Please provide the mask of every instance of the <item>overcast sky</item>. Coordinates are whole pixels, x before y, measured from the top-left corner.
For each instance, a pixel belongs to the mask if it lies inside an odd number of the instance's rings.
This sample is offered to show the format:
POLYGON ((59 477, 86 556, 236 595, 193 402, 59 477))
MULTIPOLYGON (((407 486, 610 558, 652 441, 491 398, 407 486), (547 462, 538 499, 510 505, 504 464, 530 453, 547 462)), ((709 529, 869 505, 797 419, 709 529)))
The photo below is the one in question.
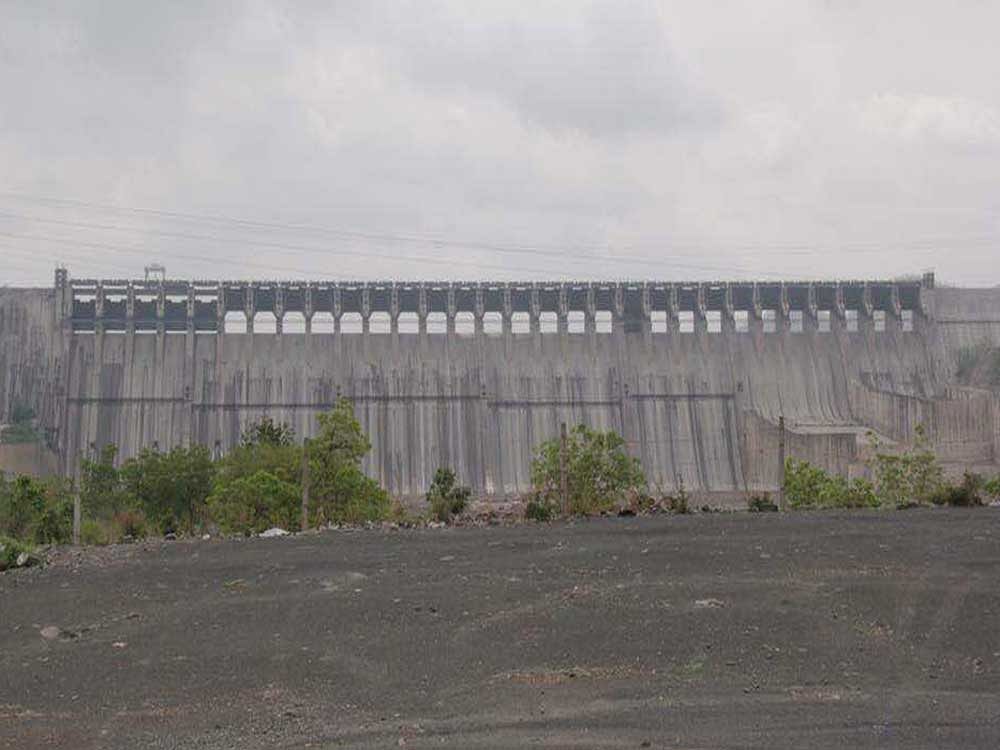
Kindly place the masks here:
POLYGON ((685 279, 892 277, 934 269, 941 281, 973 285, 1000 284, 1000 3, 995 0, 686 0, 531 0, 244 2, 2 0, 0 18, 0 284, 51 283, 53 267, 64 262, 73 276, 141 276, 144 264, 162 261, 171 276, 208 278, 685 279))

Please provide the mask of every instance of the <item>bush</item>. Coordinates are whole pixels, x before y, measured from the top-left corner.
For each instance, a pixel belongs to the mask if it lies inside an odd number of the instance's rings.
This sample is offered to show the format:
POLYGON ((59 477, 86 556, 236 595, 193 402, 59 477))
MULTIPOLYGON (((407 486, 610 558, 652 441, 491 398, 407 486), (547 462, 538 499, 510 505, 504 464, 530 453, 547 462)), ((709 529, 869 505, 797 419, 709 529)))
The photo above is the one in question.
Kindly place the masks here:
POLYGON ((318 436, 309 442, 310 488, 310 514, 314 523, 359 523, 383 520, 388 517, 391 505, 388 495, 378 483, 365 475, 361 468, 361 460, 370 451, 371 445, 354 414, 350 401, 342 398, 334 408, 318 417, 320 428, 318 436))
POLYGON ((103 522, 93 519, 87 519, 82 521, 81 526, 80 540, 83 545, 90 546, 106 546, 112 542, 112 535, 108 522, 103 522))
POLYGON ((73 499, 66 494, 57 491, 47 499, 45 506, 35 519, 32 531, 32 537, 37 544, 66 544, 72 540, 73 524, 73 499))
POLYGON ((128 509, 116 513, 111 519, 111 534, 114 541, 119 543, 132 540, 137 540, 146 538, 148 531, 147 519, 141 510, 128 509))
POLYGON ((125 463, 121 471, 122 480, 132 506, 138 509, 163 533, 181 530, 192 532, 203 517, 207 499, 212 489, 214 467, 207 449, 199 444, 189 448, 177 447, 166 453, 147 449, 125 463))
POLYGON ((525 519, 541 522, 548 522, 553 518, 554 512, 553 508, 547 503, 537 498, 531 498, 525 506, 525 519))
POLYGON ((213 486, 213 494, 220 487, 237 480, 248 478, 261 471, 266 472, 282 482, 293 485, 297 488, 301 488, 302 460, 302 447, 297 445, 278 445, 267 443, 260 443, 252 445, 242 445, 237 447, 228 455, 216 463, 216 468, 213 486))
POLYGON ((64 479, 39 480, 25 475, 19 475, 11 482, 0 476, 0 534, 24 540, 30 539, 38 543, 65 543, 71 540, 73 509, 71 485, 64 479))
POLYGON ((115 466, 115 459, 117 455, 117 448, 113 443, 103 446, 97 461, 86 459, 81 463, 80 494, 82 510, 88 517, 107 519, 128 506, 128 496, 123 487, 121 473, 115 466))
POLYGON ((398 499, 392 499, 387 516, 388 520, 401 526, 408 527, 412 526, 422 520, 419 516, 414 515, 404 503, 398 499))
POLYGON ((798 509, 879 507, 881 502, 871 483, 863 479, 848 480, 838 475, 832 475, 806 461, 789 458, 786 460, 784 489, 786 501, 791 508, 798 509))
POLYGON ((958 507, 973 507, 985 505, 982 494, 985 484, 980 474, 965 471, 962 482, 958 484, 943 484, 932 497, 932 502, 937 505, 946 505, 958 507))
POLYGON ((219 484, 208 499, 208 506, 212 517, 226 533, 248 534, 261 532, 276 526, 286 529, 297 528, 301 517, 301 489, 297 486, 283 481, 265 471, 259 471, 250 476, 219 484))
POLYGON ((33 551, 33 547, 24 541, 6 536, 0 535, 0 571, 2 571, 15 566, 18 557, 21 553, 33 551))
POLYGON ((0 534, 17 539, 27 537, 35 520, 45 507, 45 489, 41 482, 29 476, 20 475, 9 481, 3 476, 0 488, 0 534))
POLYGON ((870 466, 874 476, 874 491, 882 503, 899 507, 912 504, 924 504, 932 501, 944 483, 943 471, 931 449, 923 427, 919 424, 916 429, 916 439, 913 449, 897 453, 889 453, 879 450, 879 443, 873 434, 868 433, 875 450, 875 456, 870 466))
POLYGON ((776 503, 775 504, 768 493, 751 495, 747 501, 749 512, 777 512, 779 509, 776 503))
POLYGON ((468 486, 456 486, 456 476, 453 470, 441 467, 437 469, 427 496, 432 517, 439 522, 448 523, 453 516, 461 514, 466 507, 471 496, 471 490, 468 486))
POLYGON ((668 508, 672 513, 681 514, 686 514, 690 512, 689 505, 689 497, 684 484, 683 479, 679 479, 677 491, 666 498, 668 508))
POLYGON ((994 499, 1000 499, 1000 475, 998 475, 984 483, 983 490, 985 494, 994 499))
POLYGON ((278 447, 285 446, 290 446, 294 444, 295 434, 294 429, 289 425, 284 423, 280 424, 275 423, 271 418, 266 416, 255 422, 245 427, 242 433, 240 446, 245 448, 265 445, 278 447))
MULTIPOLYGON (((607 511, 626 502, 629 494, 645 489, 646 483, 639 461, 626 453, 624 440, 614 432, 599 432, 578 424, 568 433, 566 450, 566 465, 569 512, 576 514, 593 514, 607 511)), ((544 443, 537 449, 531 469, 536 498, 551 510, 561 506, 560 442, 558 438, 544 443)))

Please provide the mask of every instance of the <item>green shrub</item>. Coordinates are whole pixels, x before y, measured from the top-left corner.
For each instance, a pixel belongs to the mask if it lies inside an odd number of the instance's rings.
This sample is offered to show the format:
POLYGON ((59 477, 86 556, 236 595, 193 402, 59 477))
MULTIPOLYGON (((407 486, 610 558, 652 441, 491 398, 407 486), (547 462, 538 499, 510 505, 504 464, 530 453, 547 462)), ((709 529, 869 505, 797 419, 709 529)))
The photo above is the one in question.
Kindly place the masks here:
POLYGON ((881 502, 871 483, 863 479, 857 479, 850 481, 840 475, 832 475, 804 460, 797 460, 791 457, 786 460, 784 490, 786 502, 793 509, 847 508, 879 507, 881 502))
POLYGON ((398 499, 392 499, 386 519, 401 526, 408 527, 412 526, 422 520, 422 518, 412 513, 406 505, 398 499))
POLYGON ((690 512, 689 505, 689 497, 684 484, 683 479, 679 479, 677 491, 666 498, 668 507, 671 512, 677 514, 686 514, 690 512))
POLYGON ((247 534, 258 533, 275 526, 287 529, 297 528, 301 517, 301 491, 298 486, 283 481, 265 471, 258 471, 253 475, 218 484, 208 500, 208 505, 211 516, 225 533, 247 534))
POLYGON ((126 509, 115 514, 111 520, 111 539, 118 543, 133 540, 145 539, 148 534, 148 523, 142 510, 126 509))
POLYGON ((548 522, 554 517, 554 511, 551 505, 543 500, 536 498, 532 498, 526 504, 524 513, 526 519, 541 522, 548 522))
POLYGON ((776 512, 780 509, 772 500, 768 493, 751 495, 747 501, 749 512, 776 512))
POLYGON ((874 491, 883 504, 898 506, 930 503, 944 484, 943 471, 934 453, 930 450, 929 443, 922 425, 917 425, 914 447, 910 450, 892 453, 881 451, 879 442, 873 433, 869 433, 869 438, 874 447, 875 455, 870 465, 874 478, 874 491))
POLYGON ((257 421, 246 426, 242 432, 240 445, 245 448, 266 445, 278 447, 285 446, 294 445, 295 435, 294 429, 289 425, 284 423, 280 424, 276 423, 269 417, 265 416, 257 421))
MULTIPOLYGON (((639 461, 626 452, 624 438, 613 432, 599 432, 578 424, 568 434, 566 444, 566 469, 569 512, 575 514, 593 514, 607 511, 626 502, 630 493, 645 489, 646 483, 639 461)), ((552 510, 561 506, 560 438, 544 442, 537 450, 532 463, 531 473, 536 496, 552 510)))
POLYGON ((465 509, 471 497, 471 489, 466 486, 457 486, 455 472, 451 469, 442 467, 437 469, 427 496, 427 500, 432 517, 439 522, 448 523, 453 516, 461 514, 465 509))
POLYGON ((107 522, 100 521, 93 519, 86 519, 81 522, 80 540, 83 545, 90 546, 104 546, 110 544, 112 540, 112 534, 107 522))
POLYGON ((73 521, 73 499, 65 494, 56 492, 49 497, 44 507, 35 519, 32 531, 32 537, 37 544, 65 544, 72 541, 73 521))
POLYGON ((3 478, 3 485, 0 489, 0 534, 18 539, 27 537, 35 520, 44 509, 46 502, 44 485, 38 480, 25 475, 18 475, 11 482, 3 478))
POLYGON ((970 507, 981 506, 985 504, 982 494, 985 484, 981 475, 966 471, 961 482, 957 484, 945 484, 939 487, 931 499, 935 505, 946 505, 958 507, 970 507))
POLYGON ((354 414, 351 402, 342 398, 333 409, 318 416, 319 434, 309 442, 310 488, 310 515, 313 523, 360 523, 384 520, 392 507, 388 494, 378 483, 365 475, 361 467, 362 458, 370 451, 371 445, 354 414))
POLYGON ((16 561, 19 555, 24 552, 33 552, 33 546, 21 540, 6 536, 0 535, 0 571, 12 568, 16 565, 16 561))
POLYGON ((25 540, 29 539, 39 543, 64 543, 70 541, 72 533, 72 487, 67 480, 57 478, 42 480, 20 474, 11 481, 0 476, 0 534, 25 540))
POLYGON ((121 471, 122 481, 132 507, 139 509, 160 532, 193 531, 204 516, 207 498, 212 490, 214 467, 207 449, 199 444, 188 448, 177 447, 166 453, 147 449, 125 463, 121 471))
POLYGON ((1000 475, 998 475, 984 483, 983 490, 985 494, 994 499, 1000 499, 1000 475))
POLYGON ((86 459, 81 463, 80 494, 82 510, 85 515, 92 518, 108 519, 129 505, 128 495, 123 486, 121 472, 114 466, 118 448, 112 443, 103 447, 97 460, 86 459))
POLYGON ((242 445, 237 447, 226 456, 216 463, 216 481, 225 482, 250 476, 259 471, 265 471, 283 481, 297 485, 301 483, 302 463, 302 447, 298 445, 274 445, 267 442, 254 445, 242 445))

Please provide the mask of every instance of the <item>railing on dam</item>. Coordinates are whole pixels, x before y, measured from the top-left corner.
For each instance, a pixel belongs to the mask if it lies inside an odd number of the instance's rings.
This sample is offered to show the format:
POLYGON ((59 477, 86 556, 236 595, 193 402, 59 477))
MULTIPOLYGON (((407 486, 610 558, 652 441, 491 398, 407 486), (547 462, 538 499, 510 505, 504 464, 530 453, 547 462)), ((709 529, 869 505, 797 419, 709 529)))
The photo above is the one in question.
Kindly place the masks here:
POLYGON ((831 331, 836 326, 850 332, 868 324, 877 331, 892 327, 912 331, 916 320, 932 315, 925 291, 933 288, 933 274, 909 281, 780 282, 505 282, 355 282, 116 280, 71 279, 64 268, 55 273, 60 316, 74 332, 195 333, 455 333, 459 334, 649 332, 745 332, 755 325, 765 332, 831 331))

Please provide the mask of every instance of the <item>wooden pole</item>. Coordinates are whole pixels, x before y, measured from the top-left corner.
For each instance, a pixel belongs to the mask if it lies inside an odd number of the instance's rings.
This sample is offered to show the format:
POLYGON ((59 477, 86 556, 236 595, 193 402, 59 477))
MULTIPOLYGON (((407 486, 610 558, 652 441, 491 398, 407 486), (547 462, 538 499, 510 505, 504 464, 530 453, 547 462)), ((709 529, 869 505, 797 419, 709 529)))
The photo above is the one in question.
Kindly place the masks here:
POLYGON ((81 499, 79 489, 74 493, 73 510, 73 527, 72 536, 74 545, 79 547, 81 539, 81 524, 82 516, 81 499))
POLYGON ((785 505, 785 493, 784 489, 785 479, 785 421, 783 416, 779 416, 778 427, 779 431, 778 442, 778 460, 779 464, 778 471, 779 482, 778 493, 778 506, 782 511, 786 510, 785 505))
POLYGON ((569 509, 568 481, 567 470, 567 432, 566 423, 562 422, 560 428, 560 450, 559 455, 560 483, 560 487, 563 515, 569 515, 569 509))
POLYGON ((306 531, 309 527, 310 476, 309 475, 309 444, 308 439, 304 439, 302 455, 302 491, 301 522, 301 530, 306 531))

